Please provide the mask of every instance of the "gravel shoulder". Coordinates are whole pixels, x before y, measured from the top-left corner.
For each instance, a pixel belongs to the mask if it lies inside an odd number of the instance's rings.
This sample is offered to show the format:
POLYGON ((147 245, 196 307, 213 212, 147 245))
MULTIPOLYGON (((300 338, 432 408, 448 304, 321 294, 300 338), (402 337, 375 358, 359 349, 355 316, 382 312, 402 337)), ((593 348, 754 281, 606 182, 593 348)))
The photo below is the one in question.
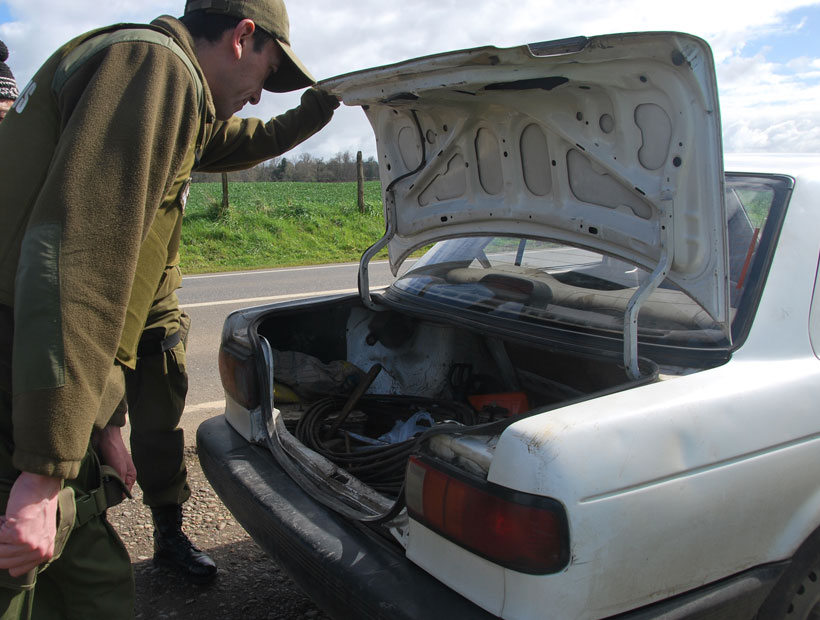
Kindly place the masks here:
POLYGON ((167 569, 154 567, 152 560, 153 551, 151 512, 142 502, 142 493, 137 485, 134 489, 134 499, 126 501, 108 511, 108 518, 123 540, 131 556, 136 582, 136 618, 140 620, 166 619, 227 620, 237 619, 252 620, 309 618, 320 620, 329 620, 288 576, 251 539, 214 493, 202 471, 194 448, 187 447, 186 461, 192 496, 184 506, 183 528, 194 544, 211 555, 220 570, 213 584, 202 586, 189 583, 167 569))

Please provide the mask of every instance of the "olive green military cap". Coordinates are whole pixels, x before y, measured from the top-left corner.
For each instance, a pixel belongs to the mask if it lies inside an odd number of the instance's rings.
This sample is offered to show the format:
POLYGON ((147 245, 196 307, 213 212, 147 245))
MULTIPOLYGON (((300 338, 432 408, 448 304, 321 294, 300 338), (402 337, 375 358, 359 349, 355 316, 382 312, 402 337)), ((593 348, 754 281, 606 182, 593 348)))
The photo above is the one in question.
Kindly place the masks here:
POLYGON ((315 79, 292 50, 289 38, 289 21, 285 5, 283 0, 186 0, 185 14, 200 10, 212 13, 228 15, 242 19, 250 19, 260 28, 276 39, 284 53, 284 60, 277 73, 271 76, 264 85, 264 89, 273 92, 286 92, 307 87, 315 83, 315 79))

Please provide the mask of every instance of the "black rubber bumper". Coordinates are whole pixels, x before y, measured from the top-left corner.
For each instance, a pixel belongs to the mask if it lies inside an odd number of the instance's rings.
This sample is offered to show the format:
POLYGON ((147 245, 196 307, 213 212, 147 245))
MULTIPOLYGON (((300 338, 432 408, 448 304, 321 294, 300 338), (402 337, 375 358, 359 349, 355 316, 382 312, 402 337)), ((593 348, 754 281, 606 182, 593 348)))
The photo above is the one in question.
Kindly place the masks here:
POLYGON ((197 433, 198 454, 204 473, 223 502, 250 535, 305 591, 325 612, 335 618, 414 619, 495 618, 407 560, 399 548, 379 538, 358 524, 348 521, 312 499, 281 469, 267 450, 248 443, 227 424, 222 415, 200 424, 197 433))

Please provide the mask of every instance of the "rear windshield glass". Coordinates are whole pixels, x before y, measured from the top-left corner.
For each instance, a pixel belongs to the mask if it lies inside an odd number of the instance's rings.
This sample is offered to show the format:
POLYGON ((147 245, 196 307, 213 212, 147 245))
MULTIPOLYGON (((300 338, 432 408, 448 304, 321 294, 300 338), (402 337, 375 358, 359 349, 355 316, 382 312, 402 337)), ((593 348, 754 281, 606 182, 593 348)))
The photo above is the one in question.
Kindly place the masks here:
MULTIPOLYGON (((546 240, 503 237, 465 237, 447 240, 434 245, 394 286, 437 306, 443 304, 477 314, 565 329, 600 332, 621 336, 628 303, 639 286, 650 275, 647 270, 597 252, 546 240)), ((757 256, 769 255, 764 246, 776 235, 764 234, 771 213, 785 201, 785 179, 743 175, 727 175, 725 189, 729 258, 729 298, 733 323, 744 305, 757 306, 756 294, 746 294, 768 269, 757 256)), ((644 303, 638 318, 640 339, 678 346, 727 347, 729 342, 723 331, 702 307, 666 280, 644 303)))

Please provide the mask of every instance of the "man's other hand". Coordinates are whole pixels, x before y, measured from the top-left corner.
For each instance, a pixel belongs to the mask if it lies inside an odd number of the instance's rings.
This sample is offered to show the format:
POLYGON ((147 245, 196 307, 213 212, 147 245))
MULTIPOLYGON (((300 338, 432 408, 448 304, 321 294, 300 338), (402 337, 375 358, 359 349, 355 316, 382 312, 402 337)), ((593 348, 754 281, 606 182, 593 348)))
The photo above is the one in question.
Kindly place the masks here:
POLYGON ((132 458, 123 441, 120 426, 109 425, 100 430, 95 439, 95 445, 102 463, 114 468, 121 478, 130 494, 136 479, 136 469, 132 458))

